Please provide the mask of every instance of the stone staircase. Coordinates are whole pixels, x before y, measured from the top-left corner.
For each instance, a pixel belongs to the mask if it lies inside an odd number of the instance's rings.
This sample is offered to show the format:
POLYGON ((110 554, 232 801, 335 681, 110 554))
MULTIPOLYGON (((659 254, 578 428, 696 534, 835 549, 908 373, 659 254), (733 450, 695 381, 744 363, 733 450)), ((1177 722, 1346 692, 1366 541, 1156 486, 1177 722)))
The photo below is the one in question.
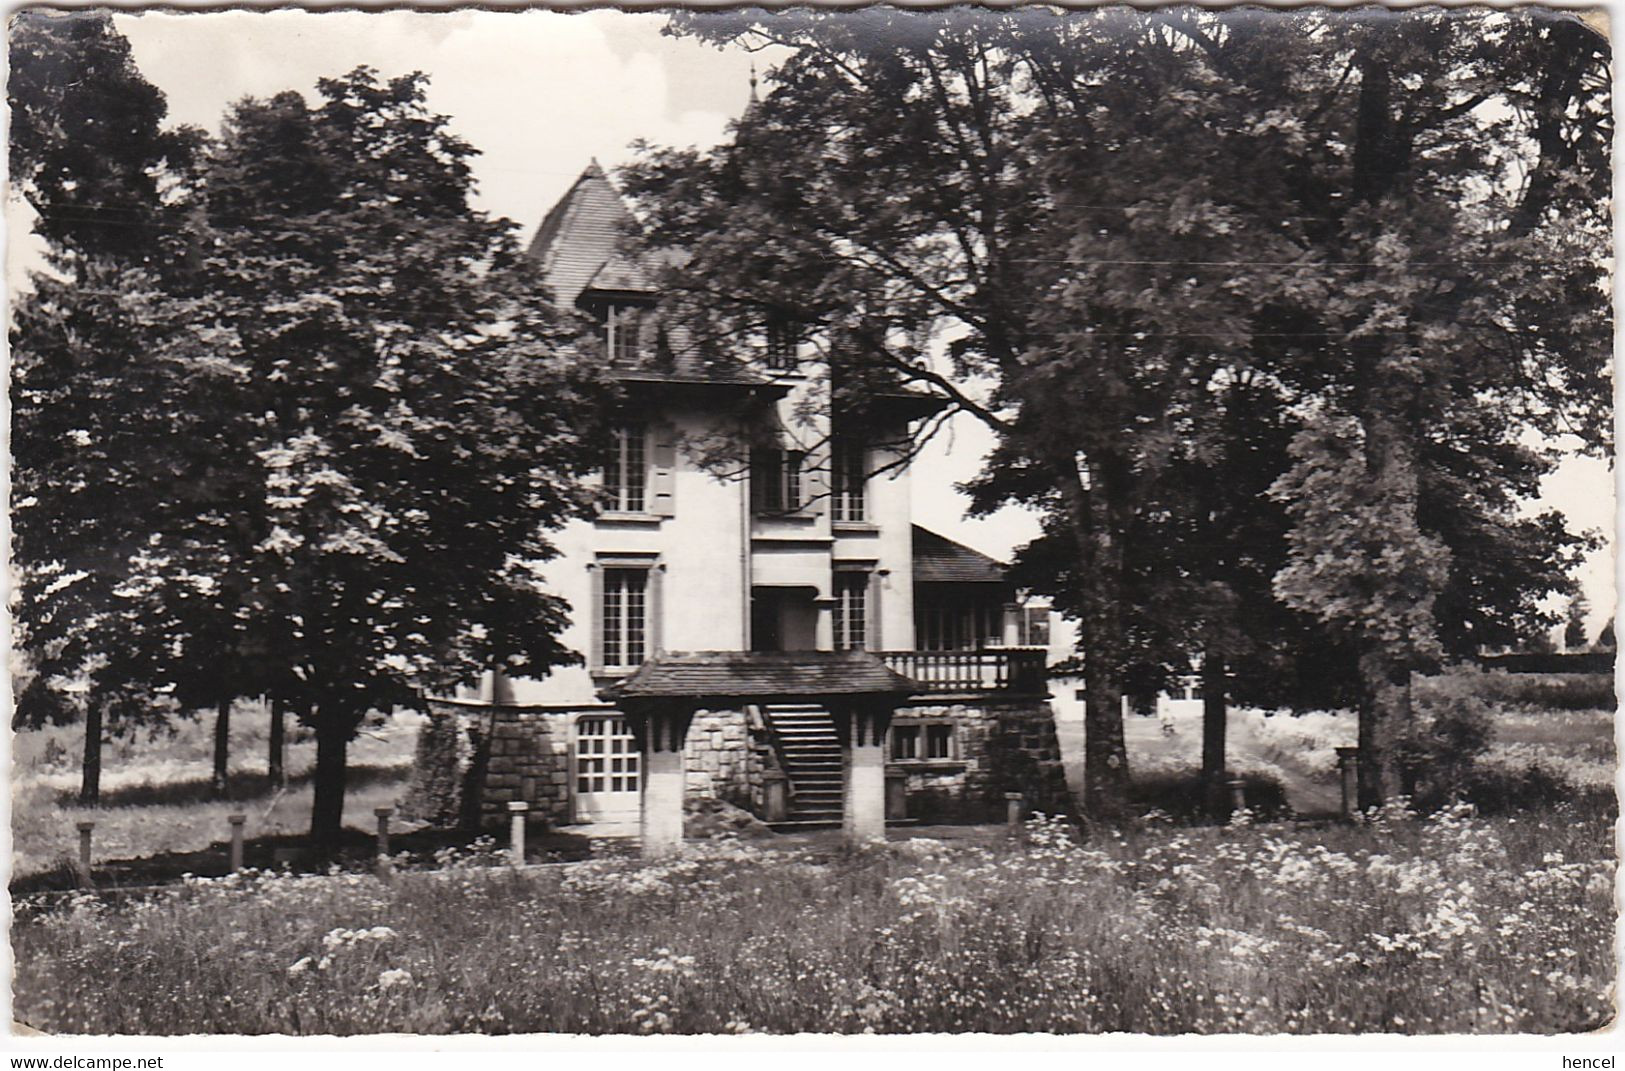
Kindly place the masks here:
POLYGON ((787 820, 771 824, 773 829, 784 831, 841 825, 843 812, 843 775, 842 755, 832 716, 817 704, 768 704, 761 710, 779 739, 784 770, 791 787, 787 820))

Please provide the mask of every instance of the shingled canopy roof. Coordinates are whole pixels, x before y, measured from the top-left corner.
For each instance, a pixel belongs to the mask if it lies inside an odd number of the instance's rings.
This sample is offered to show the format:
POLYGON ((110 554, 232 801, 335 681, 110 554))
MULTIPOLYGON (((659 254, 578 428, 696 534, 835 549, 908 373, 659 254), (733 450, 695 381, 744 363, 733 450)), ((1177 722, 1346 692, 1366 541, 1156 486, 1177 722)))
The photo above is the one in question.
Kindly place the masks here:
POLYGON ((599 692, 600 698, 613 702, 625 700, 680 699, 716 701, 761 701, 782 698, 909 696, 920 691, 920 686, 910 678, 893 671, 873 655, 863 651, 729 652, 671 652, 647 662, 631 675, 599 692))
POLYGON ((915 583, 972 583, 1007 584, 1006 566, 988 556, 920 526, 913 525, 913 577, 915 583))

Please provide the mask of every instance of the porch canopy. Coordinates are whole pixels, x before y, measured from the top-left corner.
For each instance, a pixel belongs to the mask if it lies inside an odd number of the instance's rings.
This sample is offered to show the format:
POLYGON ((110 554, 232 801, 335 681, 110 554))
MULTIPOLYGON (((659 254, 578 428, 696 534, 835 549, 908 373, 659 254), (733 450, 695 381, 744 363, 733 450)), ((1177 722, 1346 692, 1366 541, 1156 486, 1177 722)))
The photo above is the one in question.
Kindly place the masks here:
POLYGON ((843 752, 843 826, 852 841, 884 839, 884 738, 894 710, 921 690, 919 684, 864 651, 732 652, 666 653, 643 664, 636 672, 597 693, 623 710, 643 754, 641 825, 642 854, 655 857, 681 848, 684 786, 683 747, 691 720, 699 709, 730 709, 749 704, 804 703, 821 705, 830 712, 843 752))
POLYGON ((867 651, 843 651, 667 653, 644 663, 636 672, 598 692, 600 698, 624 707, 681 700, 695 709, 770 702, 831 702, 846 705, 866 700, 900 702, 923 689, 916 681, 895 671, 867 651))

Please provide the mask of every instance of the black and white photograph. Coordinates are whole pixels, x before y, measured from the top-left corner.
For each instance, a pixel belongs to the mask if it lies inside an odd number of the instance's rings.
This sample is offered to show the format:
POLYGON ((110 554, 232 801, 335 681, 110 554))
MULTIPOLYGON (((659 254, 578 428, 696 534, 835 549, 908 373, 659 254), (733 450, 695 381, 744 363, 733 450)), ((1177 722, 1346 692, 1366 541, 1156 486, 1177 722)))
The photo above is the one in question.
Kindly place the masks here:
POLYGON ((1613 106, 1609 11, 1558 7, 1013 6, 324 10, 21 6, 6 22, 11 1046, 106 1038, 570 1038, 668 1034, 741 1046, 810 1035, 1096 1038, 1546 1039, 1531 1069, 1607 1050, 1617 1014, 1613 106))

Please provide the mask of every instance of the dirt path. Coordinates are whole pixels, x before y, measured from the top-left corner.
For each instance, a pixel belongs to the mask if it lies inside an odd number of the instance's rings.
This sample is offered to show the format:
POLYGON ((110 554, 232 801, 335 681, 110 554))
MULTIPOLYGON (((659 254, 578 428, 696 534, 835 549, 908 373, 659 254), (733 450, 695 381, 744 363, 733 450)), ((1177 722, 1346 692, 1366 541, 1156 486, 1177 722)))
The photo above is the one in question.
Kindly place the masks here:
MULTIPOLYGON (((1262 714, 1238 709, 1230 714, 1227 747, 1231 767, 1267 771, 1280 780, 1292 808, 1300 814, 1336 813, 1340 805, 1340 788, 1336 780, 1293 754, 1269 748, 1252 731, 1262 714)), ((1193 770, 1200 767, 1201 728, 1199 704, 1190 704, 1194 710, 1177 710, 1167 721, 1174 731, 1165 733, 1163 719, 1134 716, 1125 719, 1125 735, 1131 772, 1137 765, 1167 768, 1185 766, 1193 770)), ((1077 796, 1083 789, 1084 733, 1081 712, 1056 709, 1056 726, 1069 789, 1077 796)))

